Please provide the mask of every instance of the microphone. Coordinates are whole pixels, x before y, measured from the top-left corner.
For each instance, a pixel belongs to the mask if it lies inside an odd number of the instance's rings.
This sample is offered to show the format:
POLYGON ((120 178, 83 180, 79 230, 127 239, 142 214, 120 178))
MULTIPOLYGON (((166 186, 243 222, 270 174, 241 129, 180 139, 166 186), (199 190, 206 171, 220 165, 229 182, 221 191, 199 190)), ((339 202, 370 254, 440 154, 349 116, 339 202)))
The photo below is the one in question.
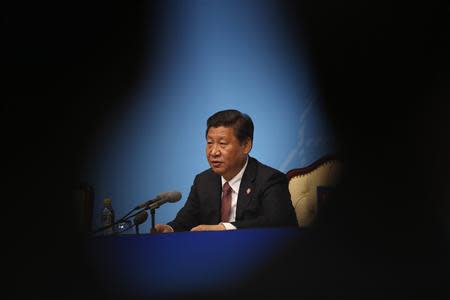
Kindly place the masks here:
POLYGON ((139 214, 141 213, 139 212, 134 215, 129 217, 130 214, 137 210, 142 209, 146 210, 149 209, 153 210, 154 209, 165 203, 169 202, 173 203, 178 201, 181 199, 182 195, 180 192, 176 191, 172 192, 165 192, 161 193, 155 198, 142 203, 135 207, 124 216, 115 223, 119 223, 125 221, 130 218, 139 214))
POLYGON ((144 210, 135 216, 133 220, 134 225, 137 226, 143 223, 147 220, 148 216, 148 213, 144 210))
POLYGON ((158 207, 163 204, 168 202, 173 203, 178 201, 181 199, 182 195, 180 192, 176 191, 172 192, 165 192, 161 193, 155 198, 147 201, 138 205, 135 209, 141 209, 146 208, 144 209, 158 207))
POLYGON ((148 216, 148 213, 144 210, 139 213, 134 217, 133 222, 135 226, 136 234, 139 234, 139 225, 143 223, 147 220, 148 216))

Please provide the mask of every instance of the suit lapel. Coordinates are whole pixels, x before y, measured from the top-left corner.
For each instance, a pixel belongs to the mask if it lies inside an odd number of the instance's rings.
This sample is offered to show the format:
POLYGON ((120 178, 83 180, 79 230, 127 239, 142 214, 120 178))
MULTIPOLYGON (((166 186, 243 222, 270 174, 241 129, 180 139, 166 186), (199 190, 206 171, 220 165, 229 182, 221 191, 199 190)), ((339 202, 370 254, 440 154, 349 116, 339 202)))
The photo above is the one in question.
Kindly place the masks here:
POLYGON ((221 209, 221 195, 222 191, 221 176, 217 174, 213 173, 213 178, 211 179, 211 183, 209 191, 209 197, 207 197, 213 200, 210 202, 212 206, 212 210, 214 213, 215 211, 214 216, 218 224, 220 222, 221 214, 220 215, 221 209))
POLYGON ((254 158, 249 157, 249 161, 248 162, 247 167, 243 175, 240 186, 238 195, 236 215, 236 221, 241 219, 246 208, 252 199, 255 191, 254 182, 255 181, 257 164, 254 158))

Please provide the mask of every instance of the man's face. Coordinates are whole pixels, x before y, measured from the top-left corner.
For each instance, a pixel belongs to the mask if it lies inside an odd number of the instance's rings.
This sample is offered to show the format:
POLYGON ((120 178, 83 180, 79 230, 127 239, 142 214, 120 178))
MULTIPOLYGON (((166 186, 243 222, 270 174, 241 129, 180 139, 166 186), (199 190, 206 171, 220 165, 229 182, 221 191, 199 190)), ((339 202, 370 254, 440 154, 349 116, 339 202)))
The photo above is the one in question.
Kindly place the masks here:
POLYGON ((222 126, 218 127, 210 127, 208 131, 206 139, 207 139, 206 152, 207 159, 213 171, 218 174, 223 176, 227 180, 232 179, 241 169, 245 163, 246 156, 250 151, 252 146, 252 142, 249 138, 242 146, 234 133, 234 129, 230 127, 225 127, 222 126))

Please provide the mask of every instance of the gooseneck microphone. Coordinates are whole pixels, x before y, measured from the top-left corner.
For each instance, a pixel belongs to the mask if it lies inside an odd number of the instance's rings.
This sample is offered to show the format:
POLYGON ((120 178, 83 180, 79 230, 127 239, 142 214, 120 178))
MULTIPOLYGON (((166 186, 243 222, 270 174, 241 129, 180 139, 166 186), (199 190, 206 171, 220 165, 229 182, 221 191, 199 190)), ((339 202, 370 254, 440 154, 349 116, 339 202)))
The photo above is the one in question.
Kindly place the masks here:
POLYGON ((151 231, 153 232, 155 229, 155 210, 165 203, 169 202, 172 203, 179 201, 183 195, 179 192, 175 191, 176 192, 168 192, 159 194, 156 199, 152 200, 146 202, 143 209, 145 210, 149 209, 151 213, 151 231))
POLYGON ((140 212, 134 217, 133 222, 136 230, 136 234, 139 234, 139 225, 143 223, 147 220, 148 216, 148 213, 144 210, 140 212))
POLYGON ((143 223, 147 220, 148 216, 148 213, 146 211, 142 211, 134 217, 133 222, 135 226, 137 226, 143 223))
MULTIPOLYGON (((169 202, 173 203, 178 201, 181 199, 182 195, 180 192, 176 191, 172 192, 165 192, 161 193, 156 197, 155 198, 142 203, 136 206, 123 217, 119 220, 124 220, 128 218, 129 215, 137 210, 142 209, 148 209, 157 208, 161 205, 165 203, 169 202)), ((132 215, 135 216, 136 214, 132 215)))
POLYGON ((158 207, 163 204, 168 202, 173 203, 177 202, 181 199, 182 195, 181 193, 177 191, 172 191, 174 192, 165 192, 161 193, 155 198, 147 201, 136 206, 135 210, 138 209, 145 209, 154 207, 158 207))

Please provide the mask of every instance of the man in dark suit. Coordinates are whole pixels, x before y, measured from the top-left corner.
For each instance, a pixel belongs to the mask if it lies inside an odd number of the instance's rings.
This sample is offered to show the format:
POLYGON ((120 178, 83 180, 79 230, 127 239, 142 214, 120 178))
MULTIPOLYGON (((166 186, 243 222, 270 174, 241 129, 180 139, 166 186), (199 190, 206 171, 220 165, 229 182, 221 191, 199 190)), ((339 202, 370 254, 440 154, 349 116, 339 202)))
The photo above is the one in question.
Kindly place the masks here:
POLYGON ((264 165, 248 155, 252 147, 254 126, 250 117, 236 110, 225 110, 216 113, 209 118, 207 122, 206 138, 207 142, 206 155, 211 168, 197 175, 195 179, 188 198, 184 206, 178 213, 175 219, 167 224, 155 224, 156 232, 220 230, 229 230, 241 228, 283 226, 296 226, 297 222, 294 209, 291 202, 286 175, 279 171, 264 165))

